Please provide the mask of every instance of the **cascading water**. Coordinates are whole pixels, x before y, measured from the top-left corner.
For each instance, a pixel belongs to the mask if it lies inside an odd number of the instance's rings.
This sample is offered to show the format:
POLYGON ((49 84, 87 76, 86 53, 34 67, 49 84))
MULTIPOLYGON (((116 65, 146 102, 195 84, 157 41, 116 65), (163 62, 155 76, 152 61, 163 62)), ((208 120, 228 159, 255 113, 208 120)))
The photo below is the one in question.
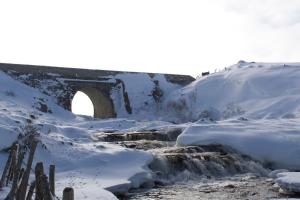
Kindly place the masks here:
POLYGON ((258 175, 267 175, 268 171, 259 163, 253 160, 249 156, 242 155, 230 148, 219 145, 208 145, 204 146, 198 146, 176 147, 165 148, 150 150, 154 156, 153 162, 148 166, 154 173, 157 182, 162 181, 163 183, 180 181, 185 180, 196 180, 200 178, 207 178, 229 176, 236 174, 249 173, 254 173, 258 175))
MULTIPOLYGON (((154 189, 154 196, 160 198, 159 194, 163 193, 167 191, 173 187, 180 191, 180 187, 183 192, 187 189, 186 184, 200 185, 197 191, 203 189, 201 184, 210 180, 220 180, 218 181, 228 180, 238 176, 237 183, 243 182, 244 177, 239 177, 242 173, 247 177, 250 172, 250 177, 264 177, 269 173, 269 170, 263 167, 259 162, 254 160, 250 157, 242 154, 229 147, 217 144, 195 146, 177 147, 175 142, 177 137, 180 133, 182 129, 175 129, 166 131, 146 131, 127 133, 103 133, 94 135, 92 139, 109 142, 113 142, 128 148, 138 149, 148 151, 152 153, 154 158, 152 162, 148 166, 153 175, 154 187, 158 187, 159 195, 154 189)), ((149 193, 142 194, 143 188, 136 190, 132 190, 132 193, 119 198, 123 199, 154 199, 151 197, 146 197, 149 193)), ((267 183, 265 178, 261 180, 257 178, 257 187, 265 187, 267 183)), ((264 197, 273 194, 270 190, 269 193, 259 194, 264 197)), ((174 199, 166 193, 166 199, 174 199)), ((256 186, 253 180, 253 187, 252 188, 256 186)), ((209 200, 212 196, 207 195, 209 200)), ((190 198, 194 200, 199 198, 190 198)), ((268 186, 265 190, 269 190, 268 186)), ((246 182, 251 184, 251 181, 246 182)), ((198 195, 196 191, 195 195, 198 195)))

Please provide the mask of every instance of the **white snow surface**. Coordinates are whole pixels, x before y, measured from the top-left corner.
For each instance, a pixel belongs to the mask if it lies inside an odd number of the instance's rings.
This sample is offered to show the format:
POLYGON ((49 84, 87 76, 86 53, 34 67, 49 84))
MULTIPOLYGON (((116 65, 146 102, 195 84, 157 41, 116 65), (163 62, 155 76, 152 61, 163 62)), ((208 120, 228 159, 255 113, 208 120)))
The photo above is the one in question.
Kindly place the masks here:
POLYGON ((271 178, 275 179, 279 177, 278 176, 280 173, 289 172, 288 170, 284 169, 277 169, 272 171, 271 171, 268 176, 271 178))
POLYGON ((189 126, 177 139, 177 144, 181 146, 187 145, 208 144, 215 143, 229 146, 239 151, 276 168, 300 169, 300 161, 299 157, 300 149, 300 145, 299 120, 285 119, 281 119, 279 120, 254 120, 250 121, 230 120, 207 124, 194 124, 189 126))
POLYGON ((177 145, 183 145, 217 143, 230 146, 242 152, 266 163, 276 168, 283 168, 300 170, 300 160, 299 156, 300 150, 300 114, 300 63, 288 64, 279 64, 251 63, 241 62, 225 70, 205 77, 200 78, 191 84, 174 92, 170 95, 165 103, 175 121, 194 121, 178 138, 177 145))
POLYGON ((299 193, 300 191, 300 172, 283 172, 285 173, 280 173, 278 174, 278 178, 276 179, 276 183, 284 190, 288 192, 292 192, 299 193))
POLYGON ((115 79, 119 79, 123 81, 125 88, 125 92, 127 92, 130 103, 132 110, 132 114, 128 114, 125 108, 122 90, 116 90, 112 92, 111 96, 113 100, 115 109, 118 117, 124 117, 133 119, 144 120, 166 120, 164 109, 162 109, 163 103, 168 95, 172 92, 183 87, 173 83, 168 82, 163 74, 156 74, 152 77, 149 76, 149 74, 137 73, 125 73, 123 74, 119 74, 114 77, 115 79), (157 81, 160 89, 163 94, 159 101, 160 102, 156 102, 152 94, 156 86, 154 81, 157 81))
MULTIPOLYGON (((42 94, 37 90, 12 79, 4 73, 0 73, 0 149, 7 147, 14 141, 32 115, 38 118, 33 120, 33 124, 41 130, 40 140, 47 148, 45 150, 40 144, 34 162, 42 161, 47 166, 54 163, 57 167, 57 194, 61 194, 64 187, 71 186, 75 188, 76 199, 117 199, 104 188, 114 191, 126 191, 130 187, 137 187, 145 181, 152 179, 147 165, 152 159, 152 155, 148 152, 126 149, 119 146, 100 142, 92 142, 91 138, 93 134, 105 131, 131 131, 166 128, 174 126, 171 122, 184 123, 179 126, 186 128, 177 141, 178 145, 206 144, 217 143, 228 145, 237 150, 276 168, 285 168, 291 170, 300 170, 300 67, 300 63, 288 64, 277 64, 240 62, 223 71, 200 78, 182 89, 180 86, 168 83, 163 76, 158 75, 153 78, 147 75, 139 74, 123 74, 116 77, 123 81, 132 107, 132 115, 128 114, 125 109, 123 98, 120 91, 116 90, 111 93, 118 119, 95 120, 91 118, 76 116, 56 105, 51 97, 42 94), (165 95, 156 103, 151 95, 155 86, 154 79, 160 80, 160 86, 165 95), (38 110, 38 101, 43 101, 53 113, 43 113, 38 110)), ((8 155, 0 152, 0 171, 8 155)))
MULTIPOLYGON (((61 197, 63 188, 70 186, 74 187, 76 199, 117 199, 114 195, 104 188, 108 188, 112 191, 125 192, 132 187, 137 187, 144 182, 151 179, 151 175, 146 165, 152 160, 152 154, 142 151, 126 149, 119 146, 100 142, 92 142, 91 138, 92 134, 108 130, 131 131, 169 125, 170 123, 157 121, 149 122, 139 122, 127 119, 118 119, 96 120, 92 118, 76 116, 53 103, 55 101, 50 97, 42 94, 37 90, 21 83, 0 72, 0 149, 8 147, 15 141, 29 120, 33 120, 33 125, 39 129, 41 142, 38 146, 34 162, 43 162, 46 168, 51 164, 55 164, 57 171, 56 177, 57 195, 61 197), (36 109, 38 100, 44 102, 53 113, 44 113, 36 109), (32 119, 30 115, 34 115, 38 119, 32 119), (42 147, 45 145, 46 149, 42 147)), ((8 155, 5 153, 0 153, 0 171, 2 171, 8 155)))
POLYGON ((202 77, 185 87, 175 91, 169 95, 165 105, 170 113, 170 117, 175 117, 175 121, 194 121, 209 115, 208 117, 218 120, 225 119, 240 115, 252 119, 263 119, 294 118, 299 117, 300 107, 300 63, 288 64, 279 64, 251 63, 241 62, 221 72, 215 73, 208 76, 202 77))

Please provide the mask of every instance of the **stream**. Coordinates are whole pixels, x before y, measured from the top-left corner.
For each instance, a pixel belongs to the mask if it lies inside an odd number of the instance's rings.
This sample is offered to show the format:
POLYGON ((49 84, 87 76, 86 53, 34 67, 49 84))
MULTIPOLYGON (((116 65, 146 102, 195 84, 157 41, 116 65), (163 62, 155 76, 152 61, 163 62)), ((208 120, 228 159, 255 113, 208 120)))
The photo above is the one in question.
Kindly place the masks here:
POLYGON ((263 167, 262 164, 248 156, 240 153, 231 148, 217 144, 193 146, 179 147, 175 145, 177 137, 181 133, 181 129, 175 129, 166 131, 155 131, 157 130, 127 133, 100 133, 93 136, 94 141, 102 141, 119 144, 124 147, 138 149, 151 152, 155 159, 148 166, 153 171, 154 185, 132 190, 126 195, 118 196, 119 199, 126 200, 135 200, 176 199, 180 200, 185 199, 189 200, 200 199, 259 199, 274 199, 280 197, 279 190, 273 180, 267 177, 270 170, 263 167))

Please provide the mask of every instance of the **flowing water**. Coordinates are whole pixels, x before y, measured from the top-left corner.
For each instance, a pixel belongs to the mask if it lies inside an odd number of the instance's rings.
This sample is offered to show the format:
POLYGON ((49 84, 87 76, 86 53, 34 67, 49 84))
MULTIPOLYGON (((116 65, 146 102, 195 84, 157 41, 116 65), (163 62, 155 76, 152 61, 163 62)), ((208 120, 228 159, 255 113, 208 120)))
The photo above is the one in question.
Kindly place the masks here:
POLYGON ((127 133, 110 133, 94 135, 93 139, 109 142, 113 142, 128 148, 140 149, 151 152, 155 158, 149 166, 153 173, 154 188, 140 188, 136 190, 132 190, 124 196, 119 199, 135 200, 139 199, 143 200, 158 199, 245 199, 267 199, 279 197, 278 189, 272 180, 267 178, 269 170, 263 167, 259 162, 228 147, 217 144, 195 146, 179 147, 175 146, 175 140, 182 130, 176 129, 167 133, 163 132, 154 131, 127 133))
POLYGON ((214 179, 203 179, 196 181, 196 180, 184 182, 178 182, 175 184, 164 186, 159 186, 150 190, 144 190, 133 191, 124 198, 122 199, 133 200, 153 200, 157 199, 176 200, 194 200, 198 199, 205 200, 233 200, 238 199, 242 200, 246 199, 253 200, 274 199, 279 197, 278 188, 273 186, 275 185, 272 180, 250 174, 244 174, 242 175, 237 175, 230 177, 226 177, 214 179))

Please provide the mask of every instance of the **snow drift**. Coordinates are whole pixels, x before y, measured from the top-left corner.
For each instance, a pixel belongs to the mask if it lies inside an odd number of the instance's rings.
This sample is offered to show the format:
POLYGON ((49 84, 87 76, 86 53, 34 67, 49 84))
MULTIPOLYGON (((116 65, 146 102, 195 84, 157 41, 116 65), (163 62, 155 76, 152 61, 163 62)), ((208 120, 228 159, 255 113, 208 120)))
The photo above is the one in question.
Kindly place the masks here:
POLYGON ((185 87, 175 91, 166 99, 165 106, 169 113, 170 118, 177 122, 194 121, 201 119, 207 119, 218 120, 225 119, 240 115, 253 119, 263 119, 294 118, 299 116, 300 100, 300 64, 276 64, 254 63, 241 62, 228 68, 221 72, 202 77, 185 87))
POLYGON ((268 166, 274 168, 282 167, 292 169, 300 170, 300 161, 299 157, 300 147, 300 130, 299 126, 300 122, 299 116, 300 112, 300 64, 276 64, 254 63, 239 62, 239 63, 220 72, 204 77, 200 78, 193 83, 172 93, 166 102, 166 107, 170 111, 174 121, 197 121, 190 125, 180 136, 177 141, 178 145, 183 145, 217 143, 231 146, 239 151, 263 162, 268 166))
POLYGON ((247 121, 231 120, 208 124, 194 124, 190 126, 181 134, 177 140, 177 144, 181 146, 187 145, 208 144, 220 144, 229 146, 239 151, 244 154, 248 155, 255 159, 259 160, 267 166, 275 169, 280 168, 294 169, 299 170, 300 168, 300 161, 299 157, 300 149, 300 139, 299 120, 289 120, 286 119, 282 120, 267 120, 247 121))

